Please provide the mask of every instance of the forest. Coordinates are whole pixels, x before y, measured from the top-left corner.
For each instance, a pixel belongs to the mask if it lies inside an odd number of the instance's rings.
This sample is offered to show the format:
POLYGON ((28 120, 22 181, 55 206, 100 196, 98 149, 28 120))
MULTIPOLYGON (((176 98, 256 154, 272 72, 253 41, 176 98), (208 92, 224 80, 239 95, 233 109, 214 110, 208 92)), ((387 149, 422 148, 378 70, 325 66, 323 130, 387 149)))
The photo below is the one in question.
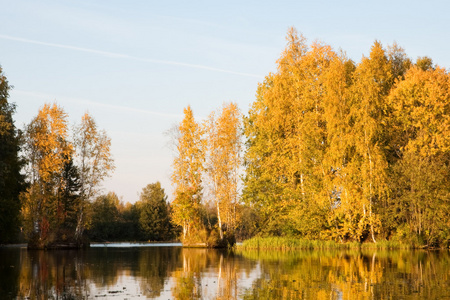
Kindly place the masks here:
POLYGON ((450 76, 447 70, 437 65, 428 57, 409 58, 404 50, 396 44, 384 48, 378 40, 373 43, 369 55, 356 62, 322 42, 309 43, 292 27, 287 34, 287 44, 276 64, 276 71, 269 73, 256 89, 256 96, 247 114, 243 114, 235 103, 227 103, 203 120, 197 121, 190 106, 185 107, 183 121, 170 131, 174 154, 171 177, 175 192, 170 203, 159 182, 144 187, 136 204, 123 204, 115 193, 101 194, 100 183, 115 170, 110 148, 111 142, 105 131, 99 129, 93 117, 86 113, 79 124, 70 129, 67 123, 67 114, 58 104, 45 104, 34 119, 22 130, 15 128, 13 117, 16 104, 9 102, 10 84, 0 69, 0 244, 24 240, 34 247, 49 247, 70 243, 78 246, 93 241, 134 240, 148 241, 179 240, 186 245, 221 247, 252 237, 290 237, 311 240, 334 241, 338 243, 395 241, 417 247, 448 247, 450 243, 450 76))
POLYGON ((221 240, 227 235, 232 238, 241 229, 239 238, 257 235, 261 237, 282 236, 313 240, 332 240, 339 243, 358 242, 396 241, 416 247, 448 247, 450 240, 450 77, 448 71, 434 64, 430 57, 418 57, 414 63, 397 44, 385 48, 376 40, 368 56, 355 63, 343 53, 334 51, 329 45, 319 42, 308 45, 305 38, 291 28, 287 35, 287 45, 277 62, 277 71, 266 76, 257 88, 256 97, 247 115, 241 117, 234 104, 224 104, 223 108, 203 122, 195 122, 190 106, 184 110, 185 117, 179 128, 173 178, 176 188, 172 209, 175 223, 183 227, 183 238, 207 235, 201 231, 211 226, 202 221, 200 208, 207 200, 216 207, 217 231, 221 240))

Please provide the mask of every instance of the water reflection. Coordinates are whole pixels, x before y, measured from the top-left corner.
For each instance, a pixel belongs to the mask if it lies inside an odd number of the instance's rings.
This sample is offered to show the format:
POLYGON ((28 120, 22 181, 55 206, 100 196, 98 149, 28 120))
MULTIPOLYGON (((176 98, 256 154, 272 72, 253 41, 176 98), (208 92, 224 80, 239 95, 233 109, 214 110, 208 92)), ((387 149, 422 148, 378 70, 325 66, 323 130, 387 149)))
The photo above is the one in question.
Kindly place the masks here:
POLYGON ((284 252, 276 251, 238 251, 234 253, 209 249, 184 249, 180 247, 155 247, 113 248, 102 247, 79 251, 29 251, 17 248, 0 249, 0 298, 37 299, 141 299, 146 298, 179 299, 358 299, 401 298, 405 299, 450 297, 450 257, 448 252, 402 251, 381 252, 373 251, 303 251, 284 252))
POLYGON ((449 252, 402 251, 381 252, 377 251, 301 251, 297 252, 242 252, 244 256, 261 262, 261 275, 245 293, 244 299, 387 299, 433 299, 450 296, 450 261, 449 252))

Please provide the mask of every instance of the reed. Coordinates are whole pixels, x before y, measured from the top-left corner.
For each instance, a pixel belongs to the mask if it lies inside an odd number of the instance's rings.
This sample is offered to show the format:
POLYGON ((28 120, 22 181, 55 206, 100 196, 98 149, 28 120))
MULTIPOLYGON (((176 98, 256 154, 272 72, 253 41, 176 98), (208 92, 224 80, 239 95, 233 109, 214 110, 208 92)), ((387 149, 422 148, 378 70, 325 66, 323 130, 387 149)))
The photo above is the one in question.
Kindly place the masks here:
POLYGON ((365 243, 361 244, 361 248, 364 249, 381 249, 385 250, 398 249, 404 249, 411 250, 409 249, 421 248, 419 247, 414 247, 414 245, 410 244, 406 244, 399 241, 380 240, 376 242, 378 243, 365 243))
POLYGON ((341 248, 345 249, 349 248, 349 244, 343 244, 337 243, 333 241, 313 240, 302 239, 290 237, 256 237, 246 240, 237 247, 244 249, 279 249, 283 250, 296 249, 334 249, 341 248))
POLYGON ((236 248, 245 249, 277 249, 281 250, 304 249, 312 249, 316 250, 321 249, 413 249, 411 245, 404 244, 397 241, 393 241, 381 240, 376 243, 366 243, 352 242, 340 243, 330 240, 312 240, 290 237, 254 237, 244 241, 236 248))

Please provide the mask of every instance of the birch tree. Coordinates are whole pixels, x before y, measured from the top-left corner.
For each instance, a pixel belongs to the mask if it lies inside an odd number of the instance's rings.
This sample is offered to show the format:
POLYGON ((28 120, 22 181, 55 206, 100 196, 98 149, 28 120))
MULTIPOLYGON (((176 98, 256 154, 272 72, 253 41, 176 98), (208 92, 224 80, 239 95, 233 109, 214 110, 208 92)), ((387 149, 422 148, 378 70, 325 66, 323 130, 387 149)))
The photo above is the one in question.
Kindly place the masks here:
POLYGON ((233 233, 235 229, 237 216, 238 194, 241 159, 241 115, 236 103, 224 104, 218 116, 214 113, 211 113, 205 125, 206 129, 207 157, 206 172, 211 184, 212 197, 216 207, 220 239, 223 239, 223 233, 224 225, 233 233))
POLYGON ((375 201, 381 201, 387 190, 387 161, 383 145, 386 141, 384 126, 387 117, 386 113, 388 109, 386 98, 393 84, 392 66, 386 55, 385 51, 379 42, 375 42, 371 49, 370 56, 363 58, 353 74, 353 84, 350 91, 352 95, 349 119, 350 135, 349 161, 346 167, 348 197, 346 201, 350 201, 356 210, 354 216, 359 215, 358 228, 356 234, 357 241, 362 235, 368 225, 371 238, 375 243, 375 226, 380 222, 374 211, 375 201))
POLYGON ((419 60, 420 64, 411 68, 405 75, 405 79, 397 84, 388 97, 393 109, 392 117, 398 138, 392 141, 391 146, 399 155, 399 159, 393 167, 393 177, 397 179, 391 182, 391 186, 393 191, 386 214, 396 222, 392 226, 405 229, 410 232, 410 236, 412 244, 419 244, 422 238, 424 245, 433 246, 441 244, 450 238, 449 230, 450 226, 450 166, 450 77, 447 71, 442 68, 423 67, 423 63, 419 60))
POLYGON ((195 120, 190 105, 184 109, 184 117, 178 128, 179 134, 176 144, 176 156, 173 162, 173 172, 171 177, 173 185, 175 186, 174 193, 174 200, 172 204, 172 218, 175 223, 183 228, 183 241, 189 236, 192 228, 200 223, 199 210, 202 197, 202 174, 204 166, 204 141, 202 138, 202 128, 195 120))
POLYGON ((288 45, 277 62, 278 67, 276 73, 268 75, 263 83, 259 85, 256 99, 245 122, 245 133, 247 137, 246 165, 247 169, 245 181, 244 197, 256 205, 260 205, 267 216, 267 228, 273 228, 273 234, 279 234, 280 230, 307 236, 318 236, 327 207, 325 205, 326 191, 324 177, 328 171, 324 163, 324 155, 327 148, 326 129, 326 119, 324 113, 324 104, 326 92, 324 88, 324 75, 331 61, 335 59, 336 55, 329 46, 319 43, 313 43, 309 48, 303 37, 298 35, 295 29, 291 29, 287 36, 288 45))
POLYGON ((69 162, 73 154, 73 149, 72 145, 68 140, 68 134, 67 115, 62 108, 55 104, 45 104, 39 111, 37 115, 26 128, 25 141, 25 151, 29 161, 27 168, 29 187, 22 197, 24 203, 22 209, 28 233, 32 236, 31 244, 40 247, 48 243, 50 238, 49 234, 55 229, 60 215, 57 214, 60 204, 58 200, 57 194, 63 184, 62 175, 64 170, 65 164, 69 162))
POLYGON ((92 202, 94 198, 98 195, 100 184, 106 178, 114 171, 114 160, 111 153, 111 140, 105 131, 99 129, 94 119, 86 112, 82 117, 80 124, 74 127, 74 143, 76 154, 76 162, 78 166, 80 179, 80 191, 81 201, 78 208, 78 217, 76 231, 76 237, 80 238, 83 234, 86 223, 86 206, 88 202, 92 202))

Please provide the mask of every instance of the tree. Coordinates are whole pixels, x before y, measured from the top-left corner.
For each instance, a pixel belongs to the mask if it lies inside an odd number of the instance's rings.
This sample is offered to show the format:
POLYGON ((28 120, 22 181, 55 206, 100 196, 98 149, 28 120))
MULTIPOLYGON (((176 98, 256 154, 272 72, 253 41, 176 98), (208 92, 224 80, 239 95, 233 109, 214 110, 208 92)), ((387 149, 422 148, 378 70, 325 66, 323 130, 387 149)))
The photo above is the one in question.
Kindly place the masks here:
POLYGON ((431 70, 429 69, 434 69, 433 66, 433 62, 431 58, 424 56, 426 57, 419 57, 416 61, 416 66, 424 71, 431 70))
POLYGON ((26 128, 25 141, 25 153, 29 160, 27 168, 29 187, 22 197, 24 202, 22 210, 26 224, 26 230, 31 235, 30 247, 44 247, 54 239, 51 235, 61 221, 62 215, 57 213, 60 206, 58 191, 63 188, 64 181, 62 175, 65 167, 72 157, 73 149, 71 144, 68 140, 67 114, 63 110, 63 109, 55 104, 51 105, 45 104, 39 111, 37 115, 26 128))
POLYGON ((359 240, 364 237, 368 226, 371 239, 375 242, 375 228, 379 223, 379 219, 375 212, 375 206, 383 200, 387 191, 387 170, 388 164, 384 147, 387 143, 385 126, 388 108, 386 98, 394 82, 392 74, 392 65, 380 43, 375 41, 368 58, 363 57, 362 62, 356 66, 353 76, 353 83, 350 89, 351 96, 350 101, 351 108, 348 116, 349 120, 348 153, 347 163, 344 171, 346 175, 345 190, 342 196, 342 200, 348 203, 350 219, 358 224, 356 229, 352 234, 354 239, 359 240))
POLYGON ((392 141, 391 146, 398 153, 399 159, 392 167, 393 175, 396 179, 390 184, 393 191, 388 207, 388 214, 393 222, 393 226, 398 228, 397 234, 402 235, 401 230, 406 230, 406 238, 415 240, 416 243, 423 243, 430 246, 446 244, 450 241, 449 219, 450 215, 450 98, 450 76, 443 68, 431 68, 431 60, 426 60, 430 63, 425 67, 422 63, 411 68, 405 75, 405 80, 398 82, 387 99, 393 108, 392 119, 398 138, 392 141))
POLYGON ((188 237, 193 226, 199 225, 200 221, 199 211, 202 195, 202 175, 204 159, 204 142, 202 138, 202 132, 201 128, 194 119, 193 113, 189 105, 184 111, 184 118, 179 126, 179 135, 176 145, 176 156, 173 163, 172 183, 175 187, 174 194, 175 198, 172 204, 172 218, 175 224, 183 227, 183 240, 188 237))
POLYGON ((403 48, 398 45, 395 42, 392 46, 388 46, 386 52, 388 60, 391 66, 391 72, 393 79, 402 80, 404 79, 404 76, 407 71, 412 65, 411 59, 408 58, 403 48))
POLYGON ((449 112, 449 72, 434 65, 429 57, 418 58, 415 66, 396 43, 386 51, 378 41, 374 42, 369 55, 356 64, 341 54, 337 54, 328 46, 317 42, 307 46, 303 37, 299 37, 294 29, 290 29, 287 36, 288 44, 277 63, 277 72, 269 74, 258 87, 257 97, 244 121, 244 131, 247 138, 243 200, 255 211, 260 212, 261 227, 264 232, 274 235, 298 235, 310 238, 330 238, 340 241, 350 240, 359 241, 396 238, 418 245, 425 244, 431 246, 448 244, 450 235, 450 199, 449 112))
POLYGON ((79 202, 76 235, 78 239, 82 236, 86 224, 85 209, 86 204, 94 198, 98 193, 100 183, 114 171, 114 161, 111 154, 111 140, 104 130, 99 130, 95 121, 87 112, 82 116, 81 124, 74 127, 74 143, 76 154, 76 161, 78 165, 78 170, 80 178, 80 193, 81 201, 79 202))
POLYGON ((100 241, 108 241, 116 239, 118 235, 119 231, 120 215, 119 211, 120 201, 119 197, 113 192, 109 192, 108 194, 104 195, 98 196, 95 200, 91 205, 92 214, 91 217, 91 227, 89 231, 90 236, 95 240, 100 241))
POLYGON ((61 182, 58 193, 58 201, 59 205, 57 209, 57 213, 59 222, 58 227, 65 232, 60 235, 73 236, 76 229, 78 217, 78 209, 81 200, 80 193, 80 180, 77 167, 73 163, 73 159, 71 159, 65 163, 62 175, 61 182))
POLYGON ((303 37, 298 35, 293 27, 287 34, 287 47, 277 62, 278 66, 276 73, 268 75, 263 83, 259 85, 256 99, 245 122, 245 134, 247 138, 247 150, 245 156, 246 172, 244 194, 244 199, 261 207, 261 211, 266 215, 266 227, 271 234, 292 234, 313 237, 318 237, 323 224, 324 216, 327 210, 328 196, 324 178, 328 170, 324 163, 324 156, 328 145, 326 133, 325 101, 326 91, 324 87, 326 71, 330 63, 338 57, 329 46, 314 42, 309 50, 303 37))
POLYGON ((119 237, 121 241, 125 240, 129 241, 142 239, 139 223, 139 212, 136 204, 132 204, 127 202, 127 203, 120 205, 119 209, 121 225, 120 223, 120 232, 119 237))
POLYGON ((0 66, 0 244, 6 242, 11 242, 15 240, 19 232, 20 222, 20 211, 21 205, 19 197, 20 192, 24 189, 24 179, 20 172, 24 162, 19 158, 20 144, 20 133, 16 128, 12 117, 15 111, 15 105, 8 102, 10 86, 0 66))
POLYGON ((216 206, 220 239, 223 239, 223 231, 224 223, 230 232, 234 232, 237 221, 237 213, 236 208, 238 204, 239 188, 239 179, 241 163, 241 117, 239 109, 235 103, 223 104, 221 113, 217 118, 213 112, 209 117, 208 122, 205 124, 207 136, 207 163, 206 172, 211 183, 211 188, 213 200, 216 206))
POLYGON ((136 203, 139 214, 139 223, 142 234, 142 238, 145 240, 157 241, 168 240, 171 238, 171 225, 169 215, 169 207, 167 201, 167 196, 164 191, 159 182, 148 184, 142 191, 140 195, 140 201, 136 203))
POLYGON ((325 135, 326 147, 323 159, 323 178, 324 182, 322 195, 324 205, 328 207, 327 218, 324 228, 321 233, 321 237, 331 239, 338 241, 342 241, 349 237, 350 233, 354 224, 349 217, 353 205, 346 201, 346 168, 351 151, 350 126, 351 120, 349 117, 351 109, 351 97, 350 88, 353 82, 352 78, 355 67, 353 61, 349 60, 344 54, 335 57, 324 72, 323 87, 325 93, 323 106, 326 123, 326 131, 325 135))

